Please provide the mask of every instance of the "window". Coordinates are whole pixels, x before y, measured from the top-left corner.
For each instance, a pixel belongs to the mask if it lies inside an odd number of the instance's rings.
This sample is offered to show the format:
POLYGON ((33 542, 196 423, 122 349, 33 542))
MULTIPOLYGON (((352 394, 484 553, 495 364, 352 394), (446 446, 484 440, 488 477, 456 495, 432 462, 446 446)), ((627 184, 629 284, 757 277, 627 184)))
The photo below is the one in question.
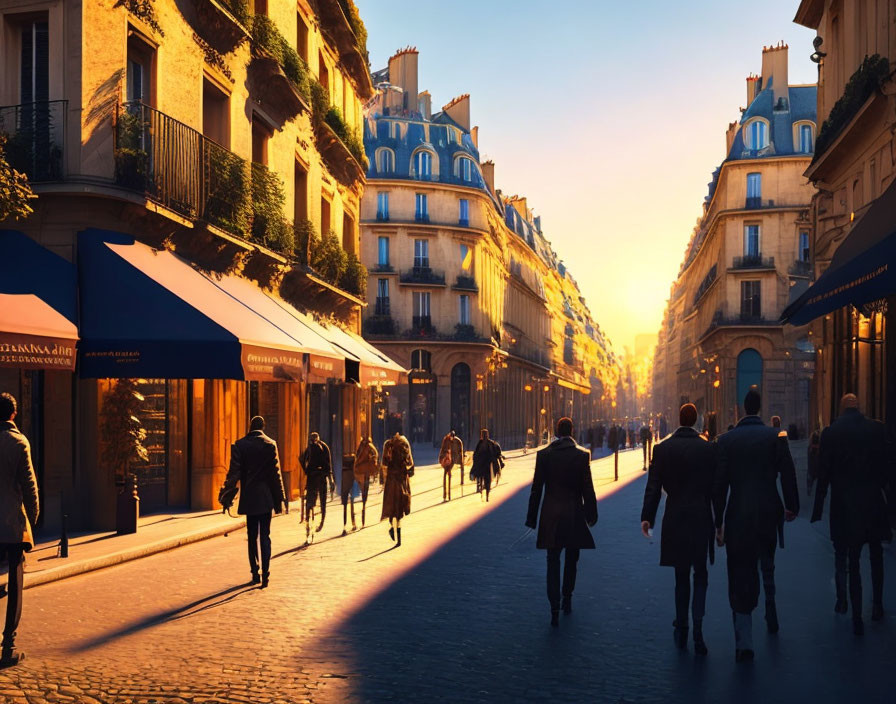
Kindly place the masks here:
POLYGON ((271 135, 269 129, 257 117, 253 115, 251 130, 252 130, 252 161, 261 164, 267 164, 267 144, 271 135))
MULTIPOLYGON (((129 102, 141 102, 149 105, 153 105, 152 84, 152 73, 154 54, 153 48, 137 38, 133 36, 128 40, 127 53, 126 99, 129 102)), ((39 60, 34 65, 39 66, 39 60)), ((35 41, 39 40, 36 34, 35 41)), ((35 46, 39 48, 39 43, 35 46)))
POLYGON ((470 304, 470 299, 469 295, 463 294, 459 296, 459 325, 471 325, 470 304))
POLYGON ((447 144, 457 143, 457 138, 455 132, 451 127, 447 127, 447 144))
POLYGON ((468 182, 472 181, 472 175, 473 171, 472 166, 472 160, 465 157, 461 157, 455 160, 455 176, 462 180, 464 182, 468 182))
POLYGON ((389 123, 389 127, 390 137, 394 139, 400 139, 401 133, 401 127, 399 122, 395 121, 389 123))
POLYGON ((378 258, 377 262, 379 267, 385 267, 389 266, 390 260, 390 238, 385 236, 380 236, 378 239, 378 258))
POLYGON ((323 193, 321 196, 321 235, 324 236, 328 234, 332 228, 331 209, 331 205, 330 201, 323 193))
POLYGON ((755 150, 761 150, 768 147, 768 127, 767 123, 761 120, 754 120, 748 124, 748 131, 749 141, 748 148, 755 150))
POLYGON ((425 239, 414 239, 414 268, 429 268, 429 240, 425 239))
POLYGON ((229 147, 230 142, 229 135, 229 96, 219 89, 208 78, 203 78, 203 112, 202 116, 203 124, 203 135, 225 148, 229 147))
POLYGON ((343 215, 342 242, 342 246, 344 251, 349 254, 356 254, 356 245, 357 239, 355 229, 354 218, 348 212, 344 212, 343 215))
POLYGON ((809 232, 804 230, 799 232, 799 238, 798 259, 802 262, 809 262, 809 258, 810 254, 809 249, 809 232))
POLYGON ((741 320, 753 320, 761 318, 761 305, 760 286, 761 282, 757 280, 750 281, 741 281, 741 320))
POLYGON ((465 244, 460 244, 460 251, 461 267, 464 272, 469 272, 472 270, 473 258, 473 248, 465 244))
POLYGON ((422 179, 427 179, 431 178, 432 172, 432 153, 424 150, 416 153, 414 157, 414 169, 416 177, 422 179))
MULTIPOLYGON (((29 21, 21 25, 20 103, 29 103, 46 101, 49 97, 49 37, 48 22, 45 18, 37 21, 29 21)), ((130 50, 128 66, 130 76, 130 50)))
POLYGON ((463 226, 469 226, 469 201, 466 199, 459 199, 459 224, 463 226))
POLYGON ((381 277, 377 282, 377 295, 375 305, 375 315, 390 315, 389 284, 389 280, 381 277))
POLYGON ((801 124, 799 127, 799 152, 804 153, 812 153, 814 150, 814 138, 812 125, 807 124, 801 124))
POLYGON ((379 221, 389 221, 389 192, 379 192, 377 195, 377 210, 376 219, 379 221))
POLYGON ((308 220, 308 176, 307 171, 302 164, 296 162, 294 173, 294 220, 297 224, 302 221, 308 220))
POLYGON ((431 321, 431 311, 430 307, 431 301, 431 294, 428 292, 413 292, 413 328, 419 330, 430 330, 432 326, 431 321))
POLYGON ((428 207, 428 202, 427 195, 417 193, 416 197, 415 220, 422 222, 429 222, 428 207))
POLYGON ((377 167, 379 173, 386 174, 394 173, 394 153, 388 149, 383 149, 378 152, 377 167))
POLYGON ((296 46, 297 52, 302 59, 307 63, 309 59, 308 45, 308 35, 309 37, 308 27, 301 13, 297 13, 297 41, 296 46))
POLYGON ((760 254, 760 225, 745 225, 744 230, 744 244, 743 251, 744 257, 758 257, 760 254))
POLYGON ((757 172, 758 173, 747 173, 747 188, 746 207, 749 208, 761 207, 761 174, 757 172))
POLYGON ((323 54, 319 51, 318 62, 318 82, 327 91, 328 105, 329 103, 330 82, 329 73, 323 54))
POLYGON ((413 350, 411 356, 411 368, 414 370, 431 372, 431 353, 427 350, 413 350))

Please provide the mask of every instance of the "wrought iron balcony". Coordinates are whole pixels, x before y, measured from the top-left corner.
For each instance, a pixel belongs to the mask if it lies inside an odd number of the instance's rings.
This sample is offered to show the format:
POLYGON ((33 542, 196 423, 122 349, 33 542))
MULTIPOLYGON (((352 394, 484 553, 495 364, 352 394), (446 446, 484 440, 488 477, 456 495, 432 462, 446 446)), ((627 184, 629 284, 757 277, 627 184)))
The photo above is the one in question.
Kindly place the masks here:
POLYGON ((438 286, 442 287, 446 286, 446 281, 444 273, 439 271, 434 270, 428 266, 415 266, 410 270, 406 270, 400 273, 400 284, 407 284, 429 286, 438 286))
POLYGON ((734 257, 732 269, 775 269, 775 263, 774 257, 763 257, 761 254, 738 256, 734 257))
POLYGON ((376 214, 376 222, 389 222, 390 218, 389 213, 387 212, 378 211, 376 214))
POLYGON ((365 336, 378 337, 394 337, 396 334, 397 327, 394 319, 387 315, 373 315, 364 320, 363 331, 365 336))
POLYGON ((381 297, 377 296, 375 303, 375 315, 380 316, 390 316, 390 297, 381 297))
POLYGON ((479 288, 473 276, 467 275, 458 275, 455 284, 451 287, 455 290, 462 291, 478 292, 479 288))
POLYGON ((8 163, 16 170, 27 175, 32 183, 64 180, 64 158, 67 112, 67 100, 28 103, 12 106, 0 107, 0 132, 7 136, 5 150, 8 163))
POLYGON ((391 264, 383 263, 379 263, 370 269, 371 273, 394 273, 395 269, 391 264))
POLYGON ((745 207, 748 209, 757 209, 762 207, 762 201, 761 197, 755 197, 747 196, 746 201, 745 207))
POLYGON ((415 215, 415 221, 419 223, 429 223, 430 219, 428 214, 424 213, 417 212, 415 215))
POLYGON ((417 335, 422 336, 426 336, 434 334, 435 330, 432 324, 431 316, 428 315, 424 316, 413 316, 412 321, 412 326, 411 333, 417 335))
POLYGON ((793 262, 793 263, 789 269, 789 274, 794 276, 807 277, 811 275, 812 271, 812 263, 806 260, 798 259, 793 262))

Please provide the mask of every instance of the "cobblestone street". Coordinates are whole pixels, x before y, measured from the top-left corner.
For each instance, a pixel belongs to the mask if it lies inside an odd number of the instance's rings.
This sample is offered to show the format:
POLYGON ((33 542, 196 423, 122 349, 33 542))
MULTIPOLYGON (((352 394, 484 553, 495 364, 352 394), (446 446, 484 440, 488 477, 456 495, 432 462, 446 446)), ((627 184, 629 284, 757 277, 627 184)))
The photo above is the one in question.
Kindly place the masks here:
MULTIPOLYGON (((806 507, 787 531, 787 549, 778 553, 779 636, 765 636, 761 609, 754 615, 758 656, 752 666, 735 666, 723 550, 711 570, 706 631, 710 655, 702 660, 675 650, 671 639, 673 570, 658 567, 658 536, 649 542, 640 537, 638 521, 644 486, 640 450, 620 455, 620 483, 613 485, 612 457, 594 462, 592 471, 598 491, 600 519, 595 531, 598 550, 582 553, 574 613, 550 630, 544 586, 544 554, 534 549, 534 535, 522 526, 534 455, 513 457, 487 506, 465 485, 465 496, 442 505, 439 468, 421 468, 414 479, 413 514, 403 523, 404 545, 394 550, 379 517, 379 494, 373 489, 367 527, 342 539, 342 510, 331 503, 325 528, 314 545, 302 549, 297 510, 274 521, 271 587, 264 591, 248 586, 244 530, 116 567, 27 590, 19 642, 28 659, 17 668, 0 673, 0 697, 7 702, 129 702, 536 701, 658 702, 663 701, 891 701, 896 679, 891 663, 896 643, 893 615, 881 624, 868 621, 864 639, 853 638, 848 618, 833 614, 832 554, 824 523, 809 525, 806 507)), ((891 546, 885 550, 886 604, 896 606, 896 563, 891 546)), ((794 455, 804 456, 804 444, 796 444, 794 455)))

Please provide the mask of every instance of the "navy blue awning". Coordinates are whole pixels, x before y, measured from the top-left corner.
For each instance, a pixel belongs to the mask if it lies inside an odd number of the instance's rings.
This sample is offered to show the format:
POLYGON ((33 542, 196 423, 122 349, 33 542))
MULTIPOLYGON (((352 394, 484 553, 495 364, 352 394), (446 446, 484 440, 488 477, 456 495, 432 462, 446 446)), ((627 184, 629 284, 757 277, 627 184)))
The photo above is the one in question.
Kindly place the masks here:
POLYGON ((875 201, 836 250, 829 267, 806 292, 784 310, 781 320, 793 325, 803 325, 814 319, 850 304, 858 306, 896 294, 896 180, 892 185, 875 201))
POLYGON ((78 332, 76 272, 72 263, 43 247, 22 232, 11 230, 0 230, 0 365, 32 369, 74 370, 78 332))

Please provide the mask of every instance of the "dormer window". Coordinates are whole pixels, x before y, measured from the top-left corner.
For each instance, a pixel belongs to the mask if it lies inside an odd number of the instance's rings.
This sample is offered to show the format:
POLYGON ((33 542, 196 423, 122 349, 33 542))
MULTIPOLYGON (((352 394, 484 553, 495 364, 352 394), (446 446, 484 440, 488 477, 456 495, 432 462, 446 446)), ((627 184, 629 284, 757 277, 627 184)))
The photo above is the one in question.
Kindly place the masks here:
POLYGON ((414 157, 414 171, 417 178, 424 179, 429 179, 432 175, 432 153, 425 150, 421 150, 416 153, 414 157))
POLYGON ((769 145, 768 124, 763 120, 757 119, 747 123, 747 147, 752 150, 757 151, 767 148, 769 145))
POLYGON ((814 151, 814 130, 812 125, 807 123, 798 125, 798 150, 800 153, 809 154, 814 151))
POLYGON ((394 173, 395 161, 394 152, 389 149, 380 149, 377 154, 377 171, 381 174, 389 174, 394 173))
POLYGON ((466 157, 460 157, 455 160, 455 176, 464 182, 467 183, 472 181, 473 168, 473 164, 472 160, 466 157))

